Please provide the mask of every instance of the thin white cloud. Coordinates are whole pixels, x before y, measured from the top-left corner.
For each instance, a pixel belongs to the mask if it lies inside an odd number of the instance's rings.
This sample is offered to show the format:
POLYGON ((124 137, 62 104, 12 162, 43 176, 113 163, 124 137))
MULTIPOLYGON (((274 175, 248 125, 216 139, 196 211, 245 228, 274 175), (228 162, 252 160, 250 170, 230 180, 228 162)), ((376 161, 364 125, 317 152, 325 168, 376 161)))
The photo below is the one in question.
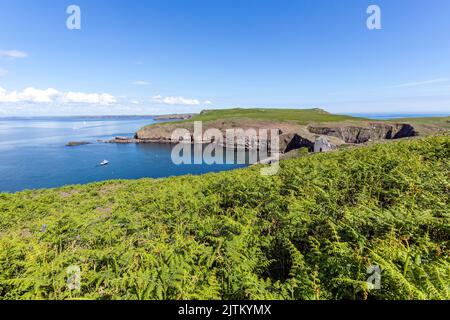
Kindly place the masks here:
POLYGON ((95 93, 70 92, 68 92, 63 95, 63 102, 70 103, 81 103, 90 104, 107 105, 116 103, 117 99, 113 96, 107 93, 101 93, 103 94, 95 93))
POLYGON ((414 87, 419 86, 432 84, 441 83, 449 81, 449 79, 447 78, 437 78, 439 79, 435 79, 417 82, 406 83, 394 86, 394 88, 405 87, 414 87))
POLYGON ((151 98, 154 102, 161 103, 169 105, 182 105, 193 106, 200 105, 200 101, 197 99, 188 99, 180 96, 176 97, 174 96, 162 97, 161 95, 158 95, 151 98))
POLYGON ((0 77, 3 77, 7 75, 8 73, 8 71, 4 69, 1 69, 0 67, 0 77))
POLYGON ((57 97, 60 93, 56 89, 50 88, 43 90, 37 89, 33 87, 29 87, 20 92, 14 91, 8 92, 5 88, 0 87, 0 103, 15 103, 22 102, 45 103, 49 103, 53 102, 55 97, 57 97))
POLYGON ((5 57, 11 59, 24 58, 28 57, 28 53, 22 51, 16 50, 2 50, 4 51, 0 51, 0 56, 5 57))
POLYGON ((142 80, 136 80, 138 81, 134 81, 133 84, 136 85, 142 85, 146 86, 144 85, 149 85, 150 83, 146 81, 142 80))
POLYGON ((203 103, 207 105, 211 105, 213 103, 209 100, 205 100, 203 103))
POLYGON ((0 103, 21 103, 26 102, 30 103, 49 104, 57 102, 60 103, 67 103, 69 104, 74 103, 100 105, 108 105, 116 103, 117 99, 113 96, 107 93, 94 93, 72 92, 61 92, 53 88, 43 89, 37 89, 33 87, 28 87, 21 91, 8 91, 2 87, 0 87, 0 103))
POLYGON ((138 102, 140 101, 135 100, 131 100, 130 102, 135 105, 141 104, 138 102))

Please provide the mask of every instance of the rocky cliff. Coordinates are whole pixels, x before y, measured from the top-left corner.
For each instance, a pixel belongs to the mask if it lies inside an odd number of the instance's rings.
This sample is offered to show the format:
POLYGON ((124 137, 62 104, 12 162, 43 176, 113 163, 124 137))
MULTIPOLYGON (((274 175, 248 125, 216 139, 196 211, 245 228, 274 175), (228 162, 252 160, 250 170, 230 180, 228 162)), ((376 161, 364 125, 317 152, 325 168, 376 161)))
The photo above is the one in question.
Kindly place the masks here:
MULTIPOLYGON (((375 122, 367 122, 362 121, 358 123, 334 123, 312 124, 305 126, 290 122, 257 121, 239 120, 217 121, 203 122, 202 130, 203 134, 207 129, 218 129, 222 134, 223 145, 227 143, 226 132, 229 129, 234 129, 239 128, 245 131, 250 129, 254 129, 258 133, 260 129, 265 129, 269 131, 273 129, 278 131, 280 143, 279 152, 285 153, 300 148, 305 147, 312 151, 316 138, 320 136, 325 136, 332 145, 337 146, 344 144, 360 144, 378 140, 391 139, 395 139, 415 136, 417 133, 412 125, 401 123, 375 122)), ((193 121, 188 122, 157 124, 148 126, 138 131, 135 136, 135 142, 146 143, 152 142, 163 143, 177 142, 171 140, 173 132, 177 129, 187 129, 190 133, 187 138, 179 139, 189 143, 195 142, 193 136, 194 128, 193 121)), ((251 139, 228 141, 240 148, 252 149, 270 146, 271 140, 270 135, 257 146, 252 143, 251 139)), ((212 142, 210 141, 202 141, 203 143, 212 142)))
POLYGON ((322 125, 318 126, 312 125, 308 126, 309 131, 314 134, 337 137, 347 143, 356 143, 356 144, 385 139, 396 139, 415 136, 418 135, 413 126, 408 124, 394 123, 369 123, 365 126, 345 125, 322 125))

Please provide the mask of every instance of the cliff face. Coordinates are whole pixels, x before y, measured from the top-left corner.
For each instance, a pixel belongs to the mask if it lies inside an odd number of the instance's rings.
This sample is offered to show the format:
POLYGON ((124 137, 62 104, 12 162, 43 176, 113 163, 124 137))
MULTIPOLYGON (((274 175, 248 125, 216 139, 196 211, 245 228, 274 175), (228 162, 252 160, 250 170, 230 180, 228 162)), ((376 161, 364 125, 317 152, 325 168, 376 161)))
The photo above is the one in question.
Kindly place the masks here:
MULTIPOLYGON (((235 145, 236 148, 253 149, 270 148, 271 142, 270 130, 276 130, 279 135, 279 152, 286 152, 303 147, 313 148, 314 135, 308 132, 305 128, 298 125, 288 123, 258 122, 249 123, 244 121, 213 121, 211 122, 203 123, 203 134, 206 130, 213 129, 218 129, 222 134, 222 141, 221 145, 235 145), (255 144, 253 140, 236 132, 236 136, 231 140, 227 135, 227 130, 240 128, 246 133, 248 129, 254 131, 260 143, 255 144), (264 129, 268 131, 267 136, 263 138, 259 136, 260 129, 264 129)), ((184 139, 185 142, 194 142, 193 134, 194 130, 192 121, 187 123, 165 124, 157 124, 146 127, 138 131, 135 136, 136 141, 143 143, 147 142, 168 143, 175 142, 171 140, 173 132, 178 129, 187 129, 190 133, 189 140, 184 139)), ((211 142, 211 141, 203 141, 204 143, 211 142)))
POLYGON ((280 147, 279 152, 284 153, 286 153, 290 151, 302 148, 307 148, 311 151, 313 150, 314 146, 314 141, 313 137, 308 137, 302 136, 297 133, 287 133, 289 134, 285 134, 281 135, 279 140, 280 142, 280 147))
POLYGON ((173 125, 151 125, 153 126, 146 127, 140 130, 136 133, 135 138, 141 140, 148 140, 150 143, 151 141, 158 142, 170 142, 172 133, 176 128, 177 130, 177 126, 173 125))
MULTIPOLYGON (((269 121, 257 121, 235 120, 226 120, 221 121, 210 121, 202 123, 202 131, 204 134, 206 130, 215 129, 221 131, 225 142, 226 132, 228 130, 241 129, 245 131, 250 130, 256 131, 257 135, 261 129, 267 130, 269 132, 272 130, 277 130, 280 135, 285 134, 292 134, 301 131, 306 131, 303 126, 293 123, 284 123, 269 121)), ((145 140, 159 142, 170 142, 173 132, 178 129, 187 129, 191 135, 191 141, 193 140, 194 126, 192 121, 189 122, 157 124, 151 125, 143 128, 136 133, 135 138, 141 140, 145 140)))
POLYGON ((416 136, 417 134, 413 127, 408 124, 400 124, 396 123, 392 124, 376 123, 371 123, 367 126, 308 126, 309 131, 314 134, 337 137, 347 143, 363 143, 371 141, 386 139, 395 139, 416 136))
POLYGON ((191 118, 195 115, 193 114, 171 114, 169 115, 164 115, 156 116, 155 115, 154 120, 160 121, 158 120, 186 120, 191 118))
MULTIPOLYGON (((254 129, 257 133, 259 129, 276 129, 279 133, 279 152, 285 153, 297 149, 304 147, 313 150, 316 137, 321 136, 325 136, 333 146, 338 146, 346 143, 357 144, 386 139, 395 139, 414 136, 418 135, 413 126, 407 124, 379 122, 362 122, 357 125, 345 123, 326 123, 319 125, 311 125, 305 126, 292 123, 233 121, 212 121, 203 123, 202 132, 214 128, 219 130, 223 136, 223 143, 227 143, 226 136, 226 130, 231 129, 240 128, 244 130, 254 129)), ((145 143, 146 142, 171 143, 172 132, 177 129, 186 129, 190 132, 190 136, 184 139, 185 142, 193 142, 193 133, 194 131, 193 122, 186 122, 182 123, 174 123, 158 124, 149 126, 142 129, 137 132, 135 137, 137 141, 145 143)), ((270 136, 256 146, 248 139, 234 141, 237 148, 253 149, 270 146, 271 140, 270 136)))

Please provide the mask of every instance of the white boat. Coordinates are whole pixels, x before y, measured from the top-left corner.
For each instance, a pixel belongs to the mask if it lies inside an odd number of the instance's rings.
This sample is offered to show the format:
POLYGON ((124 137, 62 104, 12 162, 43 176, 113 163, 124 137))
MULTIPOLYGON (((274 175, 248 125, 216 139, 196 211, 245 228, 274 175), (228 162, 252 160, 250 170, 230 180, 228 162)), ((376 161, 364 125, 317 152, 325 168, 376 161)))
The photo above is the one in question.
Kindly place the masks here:
POLYGON ((100 164, 102 166, 104 166, 110 163, 109 162, 108 160, 103 160, 100 164))

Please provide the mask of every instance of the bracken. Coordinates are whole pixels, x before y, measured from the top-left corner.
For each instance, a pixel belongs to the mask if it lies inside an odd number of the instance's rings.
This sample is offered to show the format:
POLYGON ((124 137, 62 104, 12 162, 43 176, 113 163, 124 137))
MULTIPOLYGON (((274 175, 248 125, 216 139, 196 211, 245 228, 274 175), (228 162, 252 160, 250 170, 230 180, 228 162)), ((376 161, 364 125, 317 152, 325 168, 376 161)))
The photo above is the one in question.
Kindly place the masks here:
POLYGON ((0 299, 63 299, 74 298, 97 299, 449 299, 450 171, 450 136, 441 136, 395 142, 283 161, 278 175, 270 177, 260 176, 259 166, 229 172, 155 180, 113 181, 49 190, 42 190, 0 195, 0 299), (81 270, 81 290, 68 290, 66 268, 77 265, 81 270), (369 265, 381 268, 381 288, 373 291, 367 281, 369 265), (108 208, 108 212, 103 212, 98 208, 108 208))

